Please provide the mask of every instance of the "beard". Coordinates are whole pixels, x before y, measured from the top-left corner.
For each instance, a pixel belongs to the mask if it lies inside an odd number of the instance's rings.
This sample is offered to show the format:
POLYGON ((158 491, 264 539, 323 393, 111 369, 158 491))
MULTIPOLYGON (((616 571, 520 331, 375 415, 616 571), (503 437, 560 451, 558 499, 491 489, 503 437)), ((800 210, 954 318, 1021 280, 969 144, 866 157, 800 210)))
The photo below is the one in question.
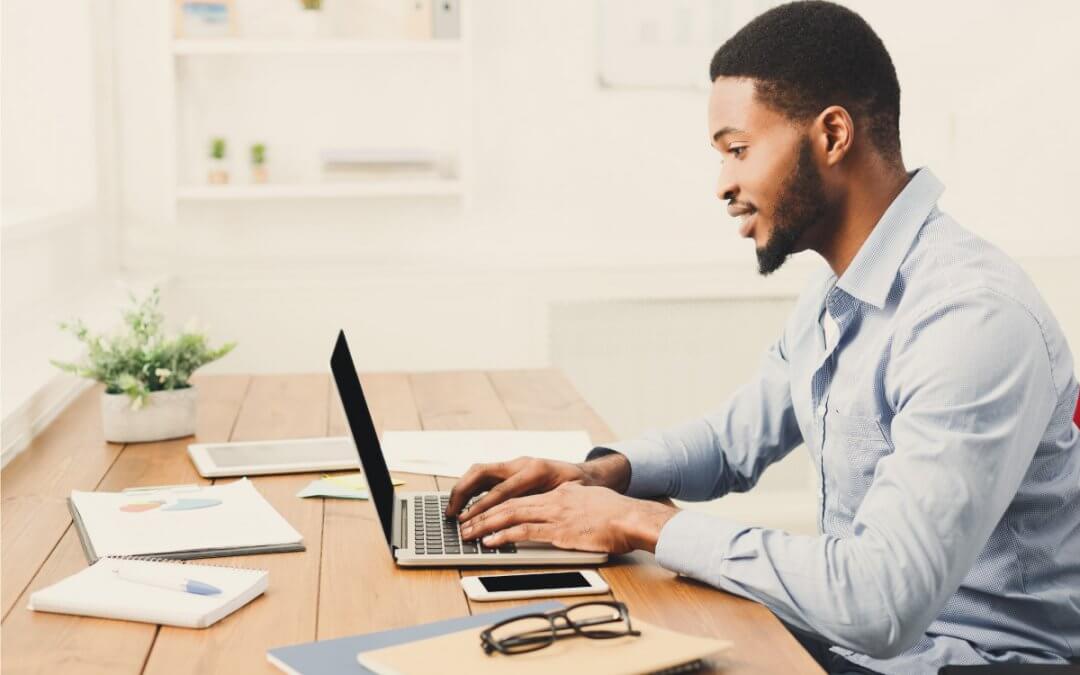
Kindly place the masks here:
POLYGON ((798 251, 799 244, 807 231, 826 220, 833 211, 825 193, 822 176, 813 162, 811 142, 805 137, 800 146, 795 167, 784 183, 778 196, 773 229, 764 245, 756 250, 760 275, 766 276, 780 268, 790 255, 798 251))

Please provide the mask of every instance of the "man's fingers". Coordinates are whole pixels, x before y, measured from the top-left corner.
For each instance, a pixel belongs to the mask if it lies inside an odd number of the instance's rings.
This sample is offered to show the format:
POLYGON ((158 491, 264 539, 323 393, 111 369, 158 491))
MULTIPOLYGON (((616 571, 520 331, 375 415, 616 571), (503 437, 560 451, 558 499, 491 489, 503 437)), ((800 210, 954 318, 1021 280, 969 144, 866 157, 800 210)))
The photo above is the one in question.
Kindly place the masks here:
POLYGON ((544 520, 544 504, 539 500, 539 496, 529 496, 510 500, 463 523, 461 531, 464 539, 476 539, 493 532, 524 522, 538 522, 544 520))
POLYGON ((512 498, 521 496, 529 490, 529 477, 521 473, 517 473, 493 486, 487 493, 468 508, 467 512, 460 514, 463 521, 474 518, 495 506, 512 498))
POLYGON ((508 476, 511 470, 504 462, 494 464, 475 464, 471 466, 451 490, 445 515, 449 517, 456 516, 470 499, 476 494, 497 484, 508 476))
POLYGON ((547 523, 530 523, 518 524, 499 531, 484 538, 483 544, 490 547, 497 547, 505 544, 526 541, 553 542, 554 526, 547 523))

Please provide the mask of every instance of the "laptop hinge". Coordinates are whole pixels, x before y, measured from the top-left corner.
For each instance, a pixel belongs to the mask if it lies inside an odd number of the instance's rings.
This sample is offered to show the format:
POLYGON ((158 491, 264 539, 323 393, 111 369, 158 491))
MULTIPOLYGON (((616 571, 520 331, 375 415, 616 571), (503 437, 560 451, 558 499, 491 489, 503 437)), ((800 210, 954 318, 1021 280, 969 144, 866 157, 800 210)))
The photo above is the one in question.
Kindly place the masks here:
POLYGON ((405 503, 395 498, 392 502, 392 515, 389 535, 391 550, 402 547, 400 533, 400 524, 405 518, 403 511, 405 503))

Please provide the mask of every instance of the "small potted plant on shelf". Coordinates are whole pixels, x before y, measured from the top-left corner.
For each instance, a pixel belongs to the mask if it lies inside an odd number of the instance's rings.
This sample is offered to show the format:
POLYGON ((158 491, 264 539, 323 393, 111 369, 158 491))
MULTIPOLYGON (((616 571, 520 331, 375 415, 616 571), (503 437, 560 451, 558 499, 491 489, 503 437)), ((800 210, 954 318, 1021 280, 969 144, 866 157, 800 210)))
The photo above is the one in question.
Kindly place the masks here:
POLYGON ((163 315, 158 309, 160 296, 156 287, 141 302, 131 295, 132 307, 123 313, 124 328, 110 335, 92 334, 81 320, 60 324, 61 329, 68 331, 86 345, 87 351, 81 362, 50 362, 65 371, 106 384, 101 400, 102 419, 105 439, 112 442, 137 442, 161 440, 191 435, 195 432, 197 388, 188 381, 196 369, 229 353, 236 346, 232 341, 216 349, 209 348, 205 336, 191 326, 170 339, 163 331, 163 315))
POLYGON ((265 145, 261 143, 256 143, 251 146, 251 170, 252 180, 254 183, 263 184, 268 182, 268 174, 266 164, 265 145))
POLYGON ((228 184, 229 178, 226 161, 226 142, 224 138, 216 137, 211 139, 210 150, 210 166, 208 178, 209 183, 214 184, 228 184))
POLYGON ((300 14, 297 21, 298 31, 298 37, 307 38, 311 38, 318 37, 321 31, 322 17, 322 0, 300 0, 300 14))

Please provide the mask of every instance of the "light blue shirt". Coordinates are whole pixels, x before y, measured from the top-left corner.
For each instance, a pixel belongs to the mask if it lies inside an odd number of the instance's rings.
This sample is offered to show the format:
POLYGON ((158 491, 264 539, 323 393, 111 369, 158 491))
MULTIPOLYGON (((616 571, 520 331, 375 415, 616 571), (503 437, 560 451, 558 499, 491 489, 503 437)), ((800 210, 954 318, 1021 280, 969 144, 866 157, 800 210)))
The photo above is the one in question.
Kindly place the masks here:
POLYGON ((941 665, 1014 661, 1058 663, 1080 655, 1080 434, 1072 419, 1079 395, 1073 360, 1059 325, 1027 276, 999 250, 964 229, 936 206, 944 185, 926 168, 914 172, 839 280, 830 272, 803 292, 778 341, 766 352, 759 372, 715 413, 682 426, 606 446, 628 457, 631 467, 630 495, 707 500, 752 488, 765 469, 805 442, 817 474, 817 537, 747 526, 701 512, 683 510, 664 526, 656 548, 656 560, 666 568, 762 603, 792 627, 817 635, 847 659, 883 673, 936 672, 941 665), (833 338, 826 341, 825 314, 836 324, 833 338))

